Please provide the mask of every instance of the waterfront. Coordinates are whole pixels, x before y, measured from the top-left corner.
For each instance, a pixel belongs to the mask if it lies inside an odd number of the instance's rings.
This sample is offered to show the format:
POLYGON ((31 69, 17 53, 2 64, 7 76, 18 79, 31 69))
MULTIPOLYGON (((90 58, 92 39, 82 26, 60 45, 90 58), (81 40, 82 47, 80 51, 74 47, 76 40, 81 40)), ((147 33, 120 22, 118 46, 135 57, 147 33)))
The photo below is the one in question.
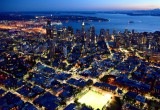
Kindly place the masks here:
MULTIPOLYGON (((110 22, 104 21, 106 22, 88 21, 86 23, 86 31, 92 26, 96 27, 96 34, 99 34, 101 28, 102 29, 109 29, 112 34, 113 30, 116 30, 116 32, 124 32, 125 29, 127 29, 130 31, 134 29, 136 33, 137 32, 152 32, 159 31, 160 29, 160 17, 158 16, 132 16, 125 14, 111 14, 99 12, 91 13, 70 12, 39 12, 33 13, 34 12, 29 12, 27 13, 19 13, 19 15, 26 17, 26 16, 23 15, 27 15, 28 18, 25 19, 27 19, 36 18, 37 16, 42 17, 60 16, 76 16, 91 17, 95 17, 99 18, 108 19, 109 21, 110 22), (132 23, 129 23, 130 22, 132 23)), ((63 25, 61 26, 69 27, 67 26, 72 26, 74 29, 74 31, 79 30, 81 30, 81 26, 82 22, 81 20, 77 21, 68 20, 67 22, 62 21, 63 25)), ((5 20, 11 20, 10 16, 9 17, 8 15, 5 20)), ((16 16, 16 13, 6 13, 6 16, 7 14, 9 15, 15 14, 16 16)), ((1 14, 0 20, 4 19, 1 14)))
MULTIPOLYGON (((89 14, 83 14, 73 13, 69 13, 72 15, 78 15, 87 16, 100 17, 105 18, 111 20, 108 22, 89 22, 89 25, 86 25, 86 29, 89 29, 90 26, 95 26, 96 28, 96 33, 99 34, 100 30, 100 29, 104 28, 105 29, 110 29, 110 32, 114 31, 112 30, 122 31, 122 32, 126 29, 131 30, 133 29, 138 32, 145 32, 143 31, 150 32, 159 31, 160 29, 160 17, 156 16, 131 16, 124 14, 107 14, 103 13, 89 14), (134 23, 129 23, 129 21, 134 21, 134 23)), ((65 23, 64 21, 63 25, 66 26, 71 26, 75 29, 81 29, 81 22, 71 22, 65 23)), ((62 13, 63 15, 66 13, 62 13)))

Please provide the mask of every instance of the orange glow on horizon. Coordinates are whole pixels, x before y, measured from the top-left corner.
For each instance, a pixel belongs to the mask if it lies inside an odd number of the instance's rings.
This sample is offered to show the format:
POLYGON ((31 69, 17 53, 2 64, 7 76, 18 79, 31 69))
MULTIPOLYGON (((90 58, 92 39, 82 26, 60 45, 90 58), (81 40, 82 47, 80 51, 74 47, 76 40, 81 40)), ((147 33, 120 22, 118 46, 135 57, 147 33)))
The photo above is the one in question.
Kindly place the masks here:
MULTIPOLYGON (((146 10, 159 9, 160 7, 160 5, 152 5, 148 4, 138 5, 131 5, 133 4, 123 5, 118 4, 116 5, 104 6, 98 7, 94 7, 95 10, 105 11, 106 10, 112 10, 110 11, 115 10, 146 10)), ((93 9, 93 7, 89 7, 89 9, 93 9)))

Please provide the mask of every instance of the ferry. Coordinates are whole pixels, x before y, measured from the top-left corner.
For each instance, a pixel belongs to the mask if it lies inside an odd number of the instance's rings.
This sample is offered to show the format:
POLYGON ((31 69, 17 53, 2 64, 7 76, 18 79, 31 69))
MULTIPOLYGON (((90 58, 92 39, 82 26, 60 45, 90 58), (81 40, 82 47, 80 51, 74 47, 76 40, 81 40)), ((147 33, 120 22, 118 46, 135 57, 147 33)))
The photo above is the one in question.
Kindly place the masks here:
POLYGON ((134 23, 134 21, 128 21, 128 23, 134 23))
POLYGON ((62 22, 60 21, 56 22, 52 22, 52 25, 62 25, 62 22))

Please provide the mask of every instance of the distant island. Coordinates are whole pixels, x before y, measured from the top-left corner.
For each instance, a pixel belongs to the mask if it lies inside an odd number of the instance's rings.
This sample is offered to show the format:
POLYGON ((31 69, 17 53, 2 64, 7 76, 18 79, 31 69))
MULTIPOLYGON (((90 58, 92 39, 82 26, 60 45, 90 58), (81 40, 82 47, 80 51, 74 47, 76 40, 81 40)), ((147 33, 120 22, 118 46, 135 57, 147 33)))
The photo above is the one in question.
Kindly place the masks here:
POLYGON ((127 14, 127 15, 134 16, 160 16, 160 9, 156 9, 154 10, 143 10, 135 11, 128 13, 127 14))
POLYGON ((110 20, 108 19, 107 19, 99 17, 95 17, 91 16, 94 15, 98 13, 115 14, 125 14, 131 16, 160 16, 160 9, 155 9, 151 10, 125 10, 109 11, 66 11, 68 12, 62 11, 49 12, 51 11, 42 12, 44 11, 40 12, 0 12, 0 20, 27 20, 36 19, 37 15, 39 17, 43 17, 47 19, 57 20, 66 21, 88 21, 103 22, 107 22, 110 20), (77 13, 83 15, 76 15, 77 13), (89 16, 84 16, 86 15, 91 15, 89 16), (54 16, 51 16, 52 15, 54 16))
POLYGON ((154 9, 152 10, 130 10, 116 11, 107 11, 101 13, 114 14, 126 14, 132 16, 160 16, 160 9, 154 9))
POLYGON ((85 21, 89 22, 87 21, 103 22, 107 22, 109 21, 108 19, 96 17, 88 16, 72 15, 59 15, 60 13, 58 15, 54 13, 53 12, 53 17, 52 15, 51 17, 52 13, 46 13, 44 14, 39 12, 38 14, 36 13, 29 13, 31 14, 27 13, 28 14, 24 13, 0 13, 0 20, 29 20, 39 18, 47 19, 51 19, 57 21, 55 20, 59 20, 63 22, 64 21, 75 21, 73 22, 80 21, 85 21))
POLYGON ((90 21, 101 22, 105 22, 110 21, 108 19, 96 17, 88 16, 73 15, 62 15, 58 16, 54 15, 55 16, 50 16, 45 18, 54 20, 67 21, 90 21))

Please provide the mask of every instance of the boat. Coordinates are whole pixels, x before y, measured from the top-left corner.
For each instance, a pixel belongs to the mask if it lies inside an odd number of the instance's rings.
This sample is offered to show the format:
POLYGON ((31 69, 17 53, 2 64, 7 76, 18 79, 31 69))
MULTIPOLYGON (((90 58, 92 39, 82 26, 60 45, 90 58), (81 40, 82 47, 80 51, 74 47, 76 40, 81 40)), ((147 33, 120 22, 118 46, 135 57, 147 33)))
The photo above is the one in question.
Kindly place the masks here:
POLYGON ((62 22, 60 21, 56 22, 52 22, 52 25, 62 25, 62 22))
POLYGON ((134 21, 130 21, 127 23, 134 23, 134 21))

